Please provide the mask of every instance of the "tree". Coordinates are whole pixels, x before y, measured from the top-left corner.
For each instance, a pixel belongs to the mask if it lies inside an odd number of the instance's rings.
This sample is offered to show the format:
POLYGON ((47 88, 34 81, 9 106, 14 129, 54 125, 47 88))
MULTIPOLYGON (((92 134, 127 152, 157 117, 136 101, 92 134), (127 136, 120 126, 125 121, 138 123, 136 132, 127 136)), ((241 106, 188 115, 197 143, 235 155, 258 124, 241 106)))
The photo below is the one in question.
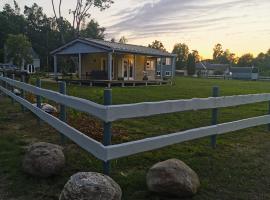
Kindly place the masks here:
POLYGON ((223 54, 223 52, 222 45, 218 43, 218 44, 215 45, 213 49, 214 53, 213 51, 213 60, 218 63, 219 63, 220 59, 220 58, 223 54))
POLYGON ((191 53, 188 55, 187 64, 187 71, 188 75, 194 75, 196 70, 195 67, 197 66, 195 66, 196 64, 195 57, 193 53, 191 53))
MULTIPOLYGON (((100 9, 101 11, 110 7, 110 5, 114 2, 111 0, 77 0, 76 2, 73 11, 71 8, 69 11, 73 18, 72 22, 72 26, 74 31, 74 37, 78 37, 80 35, 81 25, 83 21, 87 18, 90 18, 91 14, 89 12, 90 8, 95 7, 100 9)), ((61 34, 62 41, 64 44, 64 40, 63 33, 64 35, 63 25, 63 21, 64 19, 62 15, 62 0, 59 0, 58 6, 58 10, 56 10, 55 1, 51 0, 53 12, 57 23, 58 28, 61 34)))
POLYGON ((9 34, 6 43, 7 57, 8 61, 12 61, 13 63, 14 64, 18 66, 22 66, 26 63, 30 63, 32 61, 31 52, 31 44, 29 40, 26 36, 21 34, 17 35, 15 35, 9 34))
POLYGON ((177 44, 175 44, 173 49, 172 53, 177 55, 176 60, 176 67, 177 69, 181 69, 187 66, 187 61, 189 53, 189 49, 187 45, 183 43, 184 44, 179 43, 177 44))
POLYGON ((26 20, 25 20, 23 15, 20 14, 20 9, 17 4, 15 0, 14 3, 14 8, 12 8, 12 6, 8 4, 5 4, 2 10, 1 12, 0 10, 0 62, 3 62, 4 54, 4 50, 3 52, 5 40, 6 42, 8 35, 9 34, 15 34, 24 33, 26 29, 26 20))
POLYGON ((105 33, 105 29, 104 27, 100 27, 99 23, 92 19, 87 25, 86 28, 81 30, 81 36, 89 38, 97 39, 101 39, 103 40, 105 36, 104 31, 105 33))
POLYGON ((119 39, 119 43, 126 44, 128 41, 128 39, 124 36, 123 36, 119 39))
POLYGON ((237 64, 239 67, 252 67, 250 66, 254 65, 254 56, 252 54, 248 53, 243 55, 239 58, 239 60, 237 64))
POLYGON ((166 50, 162 42, 157 40, 156 40, 151 43, 153 44, 149 44, 148 47, 155 49, 161 50, 165 52, 166 50))
POLYGON ((196 50, 192 50, 192 55, 194 56, 195 62, 196 63, 200 61, 201 59, 201 58, 198 51, 196 50))

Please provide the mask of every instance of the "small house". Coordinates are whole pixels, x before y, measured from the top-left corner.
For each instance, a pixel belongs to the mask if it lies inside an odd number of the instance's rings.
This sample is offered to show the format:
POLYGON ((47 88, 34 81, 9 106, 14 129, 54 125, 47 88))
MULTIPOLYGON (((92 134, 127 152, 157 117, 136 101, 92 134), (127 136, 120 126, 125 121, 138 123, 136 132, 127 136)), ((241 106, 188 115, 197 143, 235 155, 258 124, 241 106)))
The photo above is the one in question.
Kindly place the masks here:
POLYGON ((56 77, 58 70, 59 72, 57 58, 63 56, 78 57, 77 75, 80 80, 106 80, 110 81, 117 80, 129 81, 156 80, 175 77, 175 55, 160 50, 154 49, 148 47, 128 44, 124 44, 95 39, 83 38, 78 38, 62 46, 51 52, 54 57, 54 73, 56 77))
POLYGON ((258 80, 259 76, 258 68, 252 67, 233 67, 231 68, 230 69, 230 73, 232 77, 232 79, 236 79, 249 80, 258 80))
POLYGON ((196 64, 196 74, 200 76, 206 76, 206 77, 210 75, 227 75, 229 73, 230 65, 231 64, 214 64, 206 62, 199 62, 197 63, 196 64))

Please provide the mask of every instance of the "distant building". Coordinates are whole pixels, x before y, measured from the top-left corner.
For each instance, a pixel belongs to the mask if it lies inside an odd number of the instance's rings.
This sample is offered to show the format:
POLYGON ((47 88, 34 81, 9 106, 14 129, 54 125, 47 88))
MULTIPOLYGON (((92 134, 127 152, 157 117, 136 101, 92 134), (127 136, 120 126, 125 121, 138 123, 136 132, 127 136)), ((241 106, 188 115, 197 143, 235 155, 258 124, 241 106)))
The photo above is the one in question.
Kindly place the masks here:
MULTIPOLYGON (((22 71, 24 68, 25 67, 28 65, 33 65, 35 69, 35 71, 39 71, 40 69, 40 60, 39 55, 35 52, 33 48, 31 48, 31 51, 32 63, 24 63, 25 66, 21 66, 22 71)), ((7 57, 6 48, 5 46, 4 51, 5 49, 4 58, 4 62, 7 64, 13 65, 12 59, 11 61, 8 61, 7 57)))
POLYGON ((28 63, 31 64, 34 66, 35 70, 36 71, 40 71, 40 60, 39 55, 35 52, 33 48, 32 49, 31 54, 32 52, 32 63, 28 63))
POLYGON ((259 73, 258 68, 252 67, 232 67, 231 69, 230 67, 230 72, 232 79, 236 79, 249 80, 258 80, 259 76, 259 73))
POLYGON ((206 62, 199 62, 197 63, 196 64, 196 75, 200 76, 204 76, 207 77, 209 75, 225 75, 229 74, 230 70, 230 64, 214 64, 206 62))

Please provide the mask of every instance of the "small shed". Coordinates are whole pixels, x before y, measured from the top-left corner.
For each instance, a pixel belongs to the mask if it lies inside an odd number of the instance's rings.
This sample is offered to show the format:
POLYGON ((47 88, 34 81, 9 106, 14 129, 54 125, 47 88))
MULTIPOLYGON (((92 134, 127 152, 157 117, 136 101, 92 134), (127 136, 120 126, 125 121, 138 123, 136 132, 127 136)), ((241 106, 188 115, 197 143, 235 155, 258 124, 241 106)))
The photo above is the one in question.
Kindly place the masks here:
POLYGON ((259 77, 258 68, 252 67, 232 67, 231 69, 230 67, 230 71, 232 78, 232 79, 236 79, 249 80, 258 80, 259 77))

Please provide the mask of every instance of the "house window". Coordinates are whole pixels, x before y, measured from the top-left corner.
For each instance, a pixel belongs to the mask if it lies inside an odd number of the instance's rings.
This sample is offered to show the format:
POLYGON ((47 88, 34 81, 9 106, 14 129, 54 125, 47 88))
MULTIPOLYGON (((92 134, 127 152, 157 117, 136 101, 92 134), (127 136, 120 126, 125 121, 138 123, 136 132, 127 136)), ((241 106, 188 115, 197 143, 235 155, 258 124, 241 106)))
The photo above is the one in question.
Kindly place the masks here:
POLYGON ((160 65, 161 65, 161 58, 157 58, 157 64, 160 65))
POLYGON ((147 60, 146 63, 146 70, 153 70, 155 65, 155 64, 154 60, 147 60))
POLYGON ((169 59, 167 56, 166 61, 166 65, 171 65, 172 61, 170 57, 169 59))
POLYGON ((159 71, 157 71, 156 74, 157 76, 161 76, 161 72, 159 71))
POLYGON ((103 58, 101 60, 101 71, 106 71, 107 66, 106 65, 106 60, 107 59, 103 58))
MULTIPOLYGON (((107 59, 103 58, 101 60, 101 71, 106 72, 107 72, 107 66, 108 68, 107 63, 107 59)), ((114 78, 114 59, 112 59, 112 78, 114 78)))
POLYGON ((171 71, 166 71, 165 74, 165 76, 171 76, 171 71))

